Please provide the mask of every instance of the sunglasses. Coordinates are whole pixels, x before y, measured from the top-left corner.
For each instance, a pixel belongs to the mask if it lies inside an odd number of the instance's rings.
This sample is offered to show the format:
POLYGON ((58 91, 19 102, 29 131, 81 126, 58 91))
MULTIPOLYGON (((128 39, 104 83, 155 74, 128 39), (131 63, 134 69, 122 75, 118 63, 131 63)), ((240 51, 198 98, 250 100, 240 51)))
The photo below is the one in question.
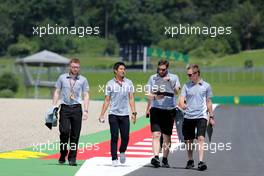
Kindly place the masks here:
POLYGON ((158 68, 159 71, 166 71, 168 69, 164 69, 158 68))
POLYGON ((195 72, 191 74, 186 74, 190 77, 193 75, 197 74, 199 72, 195 72))

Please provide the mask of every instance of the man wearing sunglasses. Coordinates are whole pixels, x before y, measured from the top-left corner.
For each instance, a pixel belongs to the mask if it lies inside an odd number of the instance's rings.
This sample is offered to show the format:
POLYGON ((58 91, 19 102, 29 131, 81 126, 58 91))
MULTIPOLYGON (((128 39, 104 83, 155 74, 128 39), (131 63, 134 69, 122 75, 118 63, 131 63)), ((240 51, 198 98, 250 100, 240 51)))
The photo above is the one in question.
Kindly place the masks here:
POLYGON ((207 169, 207 166, 204 161, 204 144, 208 118, 208 112, 209 114, 209 122, 214 126, 214 118, 211 99, 212 95, 212 90, 210 84, 201 79, 200 74, 200 70, 198 65, 189 65, 187 68, 187 74, 190 81, 185 84, 182 89, 180 99, 179 105, 185 112, 183 126, 183 133, 186 144, 187 150, 188 159, 186 169, 194 168, 193 151, 193 142, 196 137, 198 139, 199 147, 199 157, 198 170, 202 171, 207 169))
POLYGON ((152 144, 154 156, 151 160, 151 164, 156 168, 160 167, 159 153, 161 148, 160 142, 161 134, 163 137, 163 150, 162 167, 169 168, 168 159, 169 150, 171 143, 171 138, 174 121, 176 113, 176 95, 180 89, 180 84, 178 76, 174 74, 169 73, 168 70, 169 66, 169 62, 165 60, 160 60, 158 63, 157 73, 150 77, 147 86, 148 90, 147 95, 149 100, 147 105, 146 114, 150 116, 150 120, 152 136, 152 144))

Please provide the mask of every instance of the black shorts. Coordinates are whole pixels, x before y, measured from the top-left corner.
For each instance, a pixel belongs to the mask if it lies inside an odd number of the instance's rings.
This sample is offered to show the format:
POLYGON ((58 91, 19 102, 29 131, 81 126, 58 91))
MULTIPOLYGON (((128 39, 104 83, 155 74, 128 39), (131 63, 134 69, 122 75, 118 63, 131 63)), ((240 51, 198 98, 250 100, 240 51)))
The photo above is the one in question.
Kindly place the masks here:
POLYGON ((184 118, 183 126, 183 130, 184 140, 192 140, 200 136, 206 137, 205 136, 207 125, 207 119, 203 118, 197 119, 188 119, 184 118), (197 129, 197 134, 195 134, 195 129, 197 129))
POLYGON ((161 109, 157 108, 151 108, 150 111, 150 116, 151 132, 156 132, 158 131, 162 133, 163 134, 168 135, 172 135, 172 131, 174 123, 176 113, 176 109, 168 110, 161 109))

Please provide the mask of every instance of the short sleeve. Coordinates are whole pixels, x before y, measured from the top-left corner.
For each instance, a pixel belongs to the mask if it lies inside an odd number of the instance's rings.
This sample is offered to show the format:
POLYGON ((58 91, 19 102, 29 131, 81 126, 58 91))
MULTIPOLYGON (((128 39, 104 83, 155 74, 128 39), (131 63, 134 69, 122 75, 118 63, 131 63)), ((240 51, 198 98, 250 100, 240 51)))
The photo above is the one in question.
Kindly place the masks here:
POLYGON ((145 87, 145 90, 148 94, 149 93, 153 92, 151 91, 153 86, 152 76, 151 76, 148 81, 145 87))
POLYGON ((181 96, 186 97, 187 93, 187 87, 185 83, 181 91, 181 96))
POLYGON ((110 96, 112 91, 112 88, 110 83, 109 81, 106 85, 105 90, 105 96, 110 96))
POLYGON ((134 93, 134 86, 132 81, 129 81, 129 93, 134 93))
POLYGON ((213 96, 212 89, 210 85, 209 84, 206 90, 206 98, 211 98, 213 96))
POLYGON ((179 79, 177 75, 175 77, 175 84, 174 89, 177 89, 181 87, 179 79))
POLYGON ((82 91, 84 92, 88 92, 89 90, 89 84, 87 79, 85 77, 85 79, 82 86, 82 91))
POLYGON ((61 91, 62 87, 62 76, 59 76, 59 77, 56 82, 55 85, 55 87, 56 89, 60 89, 61 91))

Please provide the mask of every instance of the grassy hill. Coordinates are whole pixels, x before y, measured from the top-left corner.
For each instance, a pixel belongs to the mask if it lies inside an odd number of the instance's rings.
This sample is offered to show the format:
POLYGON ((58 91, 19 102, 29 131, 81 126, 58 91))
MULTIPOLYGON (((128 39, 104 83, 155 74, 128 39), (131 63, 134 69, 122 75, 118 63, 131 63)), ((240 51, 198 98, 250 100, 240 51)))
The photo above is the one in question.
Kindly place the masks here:
POLYGON ((210 66, 217 67, 243 67, 246 60, 252 60, 255 67, 264 67, 264 51, 262 48, 261 50, 257 50, 245 51, 241 52, 238 54, 230 55, 222 57, 223 58, 214 59, 210 66))
MULTIPOLYGON (((108 57, 104 56, 104 51, 107 44, 105 40, 91 39, 82 40, 78 41, 81 48, 79 52, 64 55, 70 57, 76 57, 80 58, 83 71, 83 74, 88 77, 91 89, 91 98, 100 98, 104 96, 102 92, 98 92, 99 85, 105 84, 107 80, 111 79, 113 75, 111 70, 113 63, 119 60, 117 56, 108 57), (98 71, 98 69, 106 69, 103 71, 98 71), (92 67, 94 71, 89 71, 92 67)), ((214 72, 216 73, 203 73, 203 77, 211 83, 214 91, 214 95, 264 95, 264 73, 256 73, 253 80, 251 73, 241 72, 235 73, 235 79, 230 80, 228 73, 214 72)), ((202 59, 190 58, 192 63, 196 63, 200 64, 202 68, 205 67, 243 67, 245 60, 252 59, 254 67, 264 67, 264 50, 253 50, 251 51, 244 51, 238 54, 230 55, 219 58, 208 58, 202 59)), ((153 65, 153 69, 144 74, 141 70, 135 71, 128 71, 126 76, 132 79, 135 85, 139 84, 144 85, 147 81, 149 76, 153 74, 158 60, 157 58, 153 58, 151 61, 153 65)), ((0 73, 7 71, 15 71, 14 64, 15 59, 8 56, 0 57, 0 73)), ((185 64, 181 62, 177 62, 171 61, 171 70, 172 72, 176 71, 180 78, 182 84, 188 79, 184 72, 180 74, 177 70, 177 68, 185 68, 185 64)), ((25 89, 21 75, 17 75, 20 81, 19 91, 16 95, 16 97, 25 97, 25 89)), ((45 89, 40 89, 40 95, 46 97, 50 97, 50 91, 44 88, 45 89)), ((144 97, 144 93, 137 93, 136 96, 144 97)), ((33 94, 34 88, 29 91, 33 94)))
MULTIPOLYGON (((64 56, 71 58, 74 57, 80 58, 82 67, 93 68, 111 68, 113 63, 119 60, 117 54, 119 49, 116 49, 114 56, 105 56, 104 51, 107 46, 107 41, 103 39, 91 38, 85 39, 80 39, 76 41, 78 48, 79 52, 65 54, 64 56)), ((190 58, 190 63, 196 63, 204 67, 243 67, 245 60, 252 60, 255 67, 264 67, 264 49, 260 49, 262 50, 257 50, 243 51, 237 54, 229 55, 217 58, 206 58, 200 59, 193 57, 190 58)), ((10 69, 10 65, 14 63, 15 58, 9 56, 0 57, 0 66, 10 69)), ((176 62, 170 60, 172 67, 178 67, 182 68, 186 66, 182 61, 176 62)), ((157 58, 151 58, 150 60, 152 65, 156 66, 156 64, 159 59, 157 58)))

